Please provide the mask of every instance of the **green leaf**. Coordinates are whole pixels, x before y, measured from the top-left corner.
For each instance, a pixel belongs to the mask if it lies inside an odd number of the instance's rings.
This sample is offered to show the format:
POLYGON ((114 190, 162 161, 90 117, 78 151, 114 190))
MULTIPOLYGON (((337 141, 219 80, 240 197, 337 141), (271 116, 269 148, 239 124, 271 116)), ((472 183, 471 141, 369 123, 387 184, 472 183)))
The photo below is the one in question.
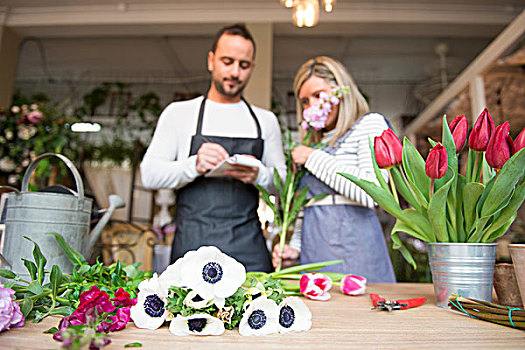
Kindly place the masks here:
POLYGON ((37 280, 35 280, 28 285, 28 290, 34 294, 37 295, 41 294, 43 292, 43 288, 39 281, 37 280))
POLYGON ((45 272, 44 269, 47 262, 47 260, 43 255, 38 244, 25 235, 24 238, 30 241, 34 244, 33 252, 34 262, 36 263, 37 269, 37 277, 40 285, 42 284, 45 276, 45 272))
POLYGON ((26 293, 23 300, 20 304, 20 308, 22 313, 24 317, 27 317, 29 314, 33 309, 33 301, 31 297, 28 293, 26 293))
POLYGON ((371 151, 373 167, 374 167, 374 172, 379 183, 382 188, 386 190, 390 190, 387 183, 383 176, 379 167, 378 167, 375 155, 375 150, 373 142, 371 137, 369 135, 369 146, 371 151))
POLYGON ((138 342, 132 342, 134 343, 129 343, 124 345, 124 348, 131 348, 142 347, 142 344, 138 342))
POLYGON ((11 271, 6 269, 0 268, 0 277, 7 279, 13 279, 17 276, 16 275, 15 273, 11 271))
POLYGON ((430 223, 431 223, 438 242, 450 242, 450 238, 447 230, 446 217, 446 208, 448 193, 451 186, 455 178, 456 177, 452 177, 447 183, 438 190, 435 193, 432 197, 429 204, 428 213, 430 223))
POLYGON ((28 271, 31 277, 32 281, 36 280, 37 278, 37 268, 35 264, 31 261, 22 258, 24 265, 28 271))
POLYGON ((500 171, 481 210, 481 217, 492 215, 505 199, 507 199, 514 189, 519 181, 523 178, 525 170, 524 163, 525 165, 525 148, 519 151, 506 162, 500 171))
POLYGON ((78 266, 83 264, 86 262, 84 258, 81 254, 70 247, 59 233, 53 232, 49 232, 46 234, 52 235, 54 236, 57 242, 62 248, 64 252, 70 261, 74 266, 78 266))
POLYGON ((420 193, 424 202, 421 203, 428 203, 429 199, 429 192, 430 180, 425 171, 425 162, 416 147, 405 137, 403 141, 403 167, 413 188, 417 188, 416 195, 420 193))
POLYGON ((50 277, 50 281, 53 299, 55 299, 57 295, 58 291, 63 279, 62 272, 58 266, 57 265, 53 265, 51 271, 50 277))

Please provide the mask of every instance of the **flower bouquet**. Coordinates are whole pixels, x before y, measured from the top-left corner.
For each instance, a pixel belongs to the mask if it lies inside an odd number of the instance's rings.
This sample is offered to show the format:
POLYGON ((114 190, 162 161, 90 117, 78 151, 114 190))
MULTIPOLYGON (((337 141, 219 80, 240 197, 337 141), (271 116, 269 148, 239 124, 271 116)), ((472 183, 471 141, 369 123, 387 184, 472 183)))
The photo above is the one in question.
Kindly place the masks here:
POLYGON ((160 276, 154 274, 152 278, 139 284, 138 303, 131 307, 131 317, 138 328, 156 329, 163 325, 166 320, 170 322, 169 329, 171 333, 178 336, 195 335, 221 335, 228 329, 238 328, 241 335, 246 336, 309 330, 311 326, 311 313, 306 305, 297 297, 286 297, 277 280, 267 279, 262 282, 253 279, 248 289, 241 286, 246 282, 246 272, 244 266, 215 247, 206 246, 187 253, 164 271, 160 276))
MULTIPOLYGON (((322 194, 307 198, 309 188, 305 185, 297 194, 299 187, 299 183, 305 171, 304 168, 297 169, 292 159, 291 152, 298 144, 291 139, 290 133, 285 139, 287 172, 284 184, 277 170, 274 170, 274 177, 273 182, 275 187, 279 193, 280 201, 279 207, 273 200, 271 194, 263 188, 258 186, 261 196, 265 203, 270 207, 274 214, 276 226, 280 228, 279 233, 279 244, 281 255, 282 255, 288 228, 294 221, 301 209, 308 201, 325 198, 326 194, 322 194)), ((329 114, 334 106, 338 105, 341 97, 345 94, 349 92, 349 87, 336 87, 329 93, 321 92, 317 102, 303 111, 303 118, 300 126, 307 132, 301 144, 316 148, 323 148, 325 145, 319 142, 311 143, 312 130, 320 131, 324 128, 329 114)), ((275 271, 280 272, 282 261, 282 257, 275 271)))
POLYGON ((411 142, 406 137, 402 144, 394 133, 389 129, 380 136, 375 138, 371 147, 374 167, 380 186, 346 173, 339 173, 360 187, 368 194, 386 211, 397 219, 392 231, 393 248, 400 250, 404 257, 416 268, 415 262, 399 237, 399 233, 406 233, 425 242, 448 242, 481 243, 491 242, 505 233, 516 217, 516 213, 525 199, 525 130, 513 141, 509 134, 510 127, 508 122, 503 123, 496 128, 489 112, 485 109, 478 118, 469 137, 469 151, 465 176, 460 174, 458 157, 467 140, 468 122, 464 116, 456 117, 449 126, 444 115, 443 119, 442 142, 429 141, 433 147, 425 161, 411 142), (390 188, 380 173, 380 168, 388 169, 390 178, 390 188), (398 198, 399 193, 411 207, 405 209, 401 208, 398 198))

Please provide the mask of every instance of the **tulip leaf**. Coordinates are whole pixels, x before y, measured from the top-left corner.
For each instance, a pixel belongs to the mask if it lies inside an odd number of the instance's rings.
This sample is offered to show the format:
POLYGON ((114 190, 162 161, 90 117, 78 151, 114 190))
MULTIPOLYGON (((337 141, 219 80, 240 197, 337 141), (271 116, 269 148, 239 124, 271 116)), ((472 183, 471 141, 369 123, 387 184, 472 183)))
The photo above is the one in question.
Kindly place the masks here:
POLYGON ((402 241, 399 236, 399 232, 405 232, 411 234, 411 229, 406 226, 401 226, 402 222, 397 221, 393 229, 391 234, 393 243, 393 249, 399 250, 404 258, 416 271, 417 265, 415 261, 409 251, 404 245, 402 241), (399 223, 399 226, 396 225, 399 223), (404 229, 408 229, 408 231, 404 229))
POLYGON ((421 194, 424 200, 423 205, 428 204, 430 180, 425 172, 425 162, 421 155, 411 142, 405 137, 403 141, 403 167, 411 184, 413 189, 417 188, 416 195, 421 194))
POLYGON ((55 238, 57 242, 62 248, 64 252, 70 261, 74 266, 79 266, 85 263, 86 262, 82 254, 81 254, 70 247, 64 239, 63 236, 58 233, 54 232, 49 232, 45 234, 53 235, 55 238))
POLYGON ((382 188, 386 190, 389 190, 388 184, 385 180, 377 163, 375 155, 375 150, 372 139, 373 138, 369 137, 369 146, 371 151, 373 167, 374 167, 374 172, 379 183, 382 188))
POLYGON ((487 195, 487 199, 484 204, 481 210, 481 217, 489 216, 492 215, 505 199, 507 199, 515 188, 517 183, 523 178, 525 170, 524 163, 525 165, 525 148, 519 151, 506 162, 498 174, 490 191, 487 195))
POLYGON ((424 210, 416 197, 411 191, 410 187, 405 182, 401 173, 402 170, 397 167, 394 167, 390 169, 395 186, 398 191, 405 200, 420 213, 424 210))
POLYGON ((447 223, 446 208, 448 193, 453 182, 456 176, 454 176, 443 186, 438 190, 435 193, 432 197, 429 203, 428 214, 430 222, 431 223, 438 242, 449 242, 450 240, 447 228, 447 223))
POLYGON ((463 190, 463 208, 465 223, 465 232, 469 233, 470 232, 475 221, 478 217, 477 212, 477 205, 478 201, 482 194, 485 188, 485 185, 475 182, 471 182, 466 184, 463 190))

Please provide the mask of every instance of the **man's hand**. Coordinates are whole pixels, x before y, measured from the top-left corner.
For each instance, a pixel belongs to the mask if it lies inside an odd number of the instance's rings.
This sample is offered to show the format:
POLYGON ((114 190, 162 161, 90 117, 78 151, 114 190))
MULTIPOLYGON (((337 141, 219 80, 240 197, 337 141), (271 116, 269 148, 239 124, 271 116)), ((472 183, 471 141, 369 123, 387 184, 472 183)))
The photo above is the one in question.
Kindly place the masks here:
POLYGON ((315 149, 307 146, 302 145, 295 147, 292 151, 292 156, 294 163, 301 165, 304 165, 309 157, 311 153, 312 153, 316 150, 315 149))
MULTIPOLYGON (((294 248, 290 247, 289 245, 285 244, 283 248, 283 252, 282 256, 283 258, 281 268, 284 268, 296 265, 296 262, 299 257, 300 252, 294 248)), ((279 244, 275 244, 272 255, 272 263, 274 267, 278 267, 280 254, 279 244)))
POLYGON ((197 172, 201 175, 212 169, 216 167, 220 162, 229 157, 229 155, 226 151, 221 145, 214 143, 203 143, 199 149, 197 153, 197 157, 196 166, 197 172))
MULTIPOLYGON (((233 164, 234 169, 230 170, 225 170, 224 173, 225 175, 230 176, 246 184, 251 184, 255 183, 259 173, 259 167, 251 167, 233 164)), ((253 155, 242 154, 245 156, 256 159, 253 155)))

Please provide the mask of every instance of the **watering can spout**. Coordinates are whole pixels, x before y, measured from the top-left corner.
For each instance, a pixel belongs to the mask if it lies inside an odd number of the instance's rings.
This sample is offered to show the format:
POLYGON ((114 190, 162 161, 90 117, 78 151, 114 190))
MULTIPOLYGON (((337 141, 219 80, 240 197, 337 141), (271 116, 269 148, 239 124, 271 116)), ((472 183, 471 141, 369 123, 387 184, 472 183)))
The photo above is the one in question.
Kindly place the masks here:
POLYGON ((109 206, 105 213, 99 221, 91 233, 87 237, 89 241, 87 245, 85 245, 84 256, 88 255, 98 240, 103 229, 106 225, 110 219, 114 211, 119 208, 124 208, 125 204, 124 200, 118 195, 113 194, 109 196, 109 206))

